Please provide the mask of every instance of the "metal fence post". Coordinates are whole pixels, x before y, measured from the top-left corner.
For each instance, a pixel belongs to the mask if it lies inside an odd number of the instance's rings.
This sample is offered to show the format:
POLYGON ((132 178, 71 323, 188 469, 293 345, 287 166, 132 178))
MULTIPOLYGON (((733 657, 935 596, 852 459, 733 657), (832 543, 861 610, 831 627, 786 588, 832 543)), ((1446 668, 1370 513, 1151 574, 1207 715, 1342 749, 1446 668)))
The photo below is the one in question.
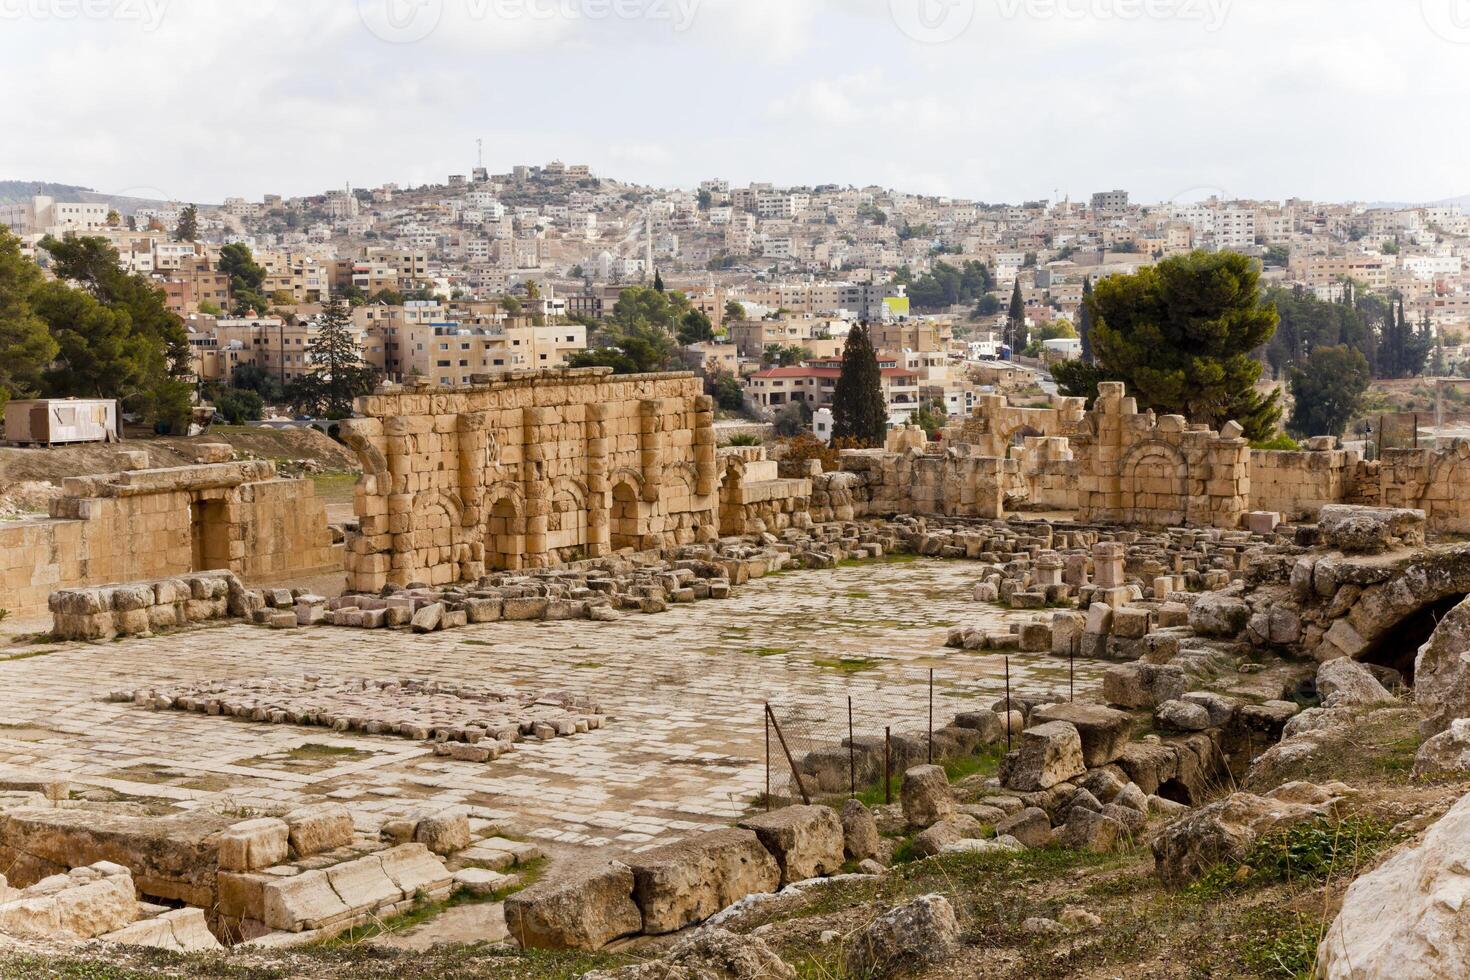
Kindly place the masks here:
POLYGON ((1011 751, 1012 741, 1010 724, 1011 702, 1010 680, 1009 657, 1007 656, 1004 661, 1005 665, 1005 696, 1006 716, 1005 721, 1007 752, 1011 751))
POLYGON ((774 728, 779 742, 790 767, 793 777, 804 803, 809 805, 811 801, 797 767, 787 744, 780 726, 773 713, 768 702, 765 707, 766 714, 771 724, 774 728))
POLYGON ((927 749, 927 761, 931 766, 934 762, 933 741, 933 703, 934 697, 933 668, 929 668, 928 708, 927 749))
POLYGON ((892 804, 891 765, 891 727, 885 725, 884 744, 884 791, 886 804, 892 804))
POLYGON ((771 812, 770 748, 770 723, 765 713, 770 711, 767 703, 763 715, 763 724, 765 748, 765 799, 766 811, 771 812))
POLYGON ((847 699, 849 736, 848 740, 849 754, 850 784, 850 797, 856 798, 855 750, 852 698, 849 694, 847 699))

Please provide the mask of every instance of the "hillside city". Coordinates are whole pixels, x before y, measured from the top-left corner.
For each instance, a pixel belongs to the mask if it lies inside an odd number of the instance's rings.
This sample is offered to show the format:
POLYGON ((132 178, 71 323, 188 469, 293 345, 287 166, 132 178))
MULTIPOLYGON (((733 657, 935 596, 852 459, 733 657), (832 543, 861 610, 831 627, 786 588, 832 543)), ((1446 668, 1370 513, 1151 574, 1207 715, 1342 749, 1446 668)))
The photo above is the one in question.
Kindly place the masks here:
POLYGON ((0 0, 0 56, 18 83, 0 113, 0 766, 0 980, 1465 980, 1470 974, 1470 212, 1462 181, 1470 0, 397 0, 0 0))
POLYGON ((18 237, 22 255, 54 273, 45 239, 99 239, 116 253, 118 266, 153 283, 187 330, 188 376, 197 396, 232 423, 314 410, 285 397, 294 382, 321 370, 310 352, 330 303, 349 303, 351 341, 369 379, 453 386, 511 372, 605 363, 627 370, 691 369, 703 376, 723 415, 831 436, 831 402, 845 340, 853 324, 868 323, 880 360, 882 390, 891 424, 923 423, 928 431, 969 414, 985 393, 1026 388, 1048 364, 1083 357, 1084 293, 1099 281, 1198 250, 1239 252, 1253 258, 1285 324, 1262 358, 1265 383, 1286 387, 1291 368, 1302 361, 1325 304, 1354 311, 1332 342, 1357 343, 1379 378, 1458 374, 1470 328, 1470 218, 1461 207, 1209 199, 1151 204, 1133 201, 1126 189, 1097 192, 1090 199, 992 204, 868 187, 782 187, 708 179, 691 189, 665 190, 596 175, 588 166, 554 161, 494 175, 482 165, 432 186, 345 188, 307 197, 226 198, 220 205, 130 201, 117 208, 96 194, 33 195, 0 207, 0 223, 18 237), (1418 361, 1377 357, 1396 315, 1418 339, 1418 361), (626 338, 651 325, 659 335, 629 358, 626 338))

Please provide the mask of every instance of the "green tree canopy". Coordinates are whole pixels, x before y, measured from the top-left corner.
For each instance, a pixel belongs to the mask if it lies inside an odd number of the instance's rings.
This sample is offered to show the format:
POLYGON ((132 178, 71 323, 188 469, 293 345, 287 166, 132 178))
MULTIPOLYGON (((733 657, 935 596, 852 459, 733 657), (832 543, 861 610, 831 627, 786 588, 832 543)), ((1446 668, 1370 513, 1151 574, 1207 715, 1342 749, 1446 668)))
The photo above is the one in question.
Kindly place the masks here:
POLYGON ((1316 347, 1300 366, 1291 368, 1289 383, 1294 402, 1293 410, 1287 425, 1288 433, 1299 438, 1323 435, 1342 436, 1351 420, 1358 410, 1371 378, 1368 362, 1361 352, 1345 345, 1316 347))
POLYGON ((230 291, 233 302, 232 311, 236 316, 245 315, 251 310, 263 316, 269 308, 270 300, 261 292, 267 274, 265 269, 255 261, 249 247, 241 243, 230 243, 222 247, 218 270, 230 276, 230 291))
POLYGON ((355 398, 370 393, 377 382, 377 371, 361 361, 359 346, 351 328, 350 308, 339 299, 325 306, 319 331, 308 342, 306 353, 309 370, 291 381, 285 396, 298 411, 334 419, 346 418, 352 414, 355 398))
POLYGON ((1251 259, 1239 253, 1198 253, 1170 258, 1134 274, 1109 277, 1096 284, 1089 305, 1092 318, 1091 339, 1097 362, 1095 369, 1082 360, 1059 366, 1053 372, 1066 395, 1095 395, 1097 380, 1121 380, 1142 407, 1217 427, 1231 420, 1238 421, 1251 441, 1270 438, 1281 415, 1278 391, 1265 397, 1254 388, 1263 368, 1251 355, 1271 339, 1279 318, 1274 306, 1261 303, 1258 273, 1251 259))
POLYGON ((0 410, 11 397, 31 397, 41 393, 44 371, 59 351, 59 346, 50 333, 46 321, 36 313, 32 304, 33 295, 43 280, 39 269, 20 252, 19 240, 7 230, 0 228, 0 410))
POLYGON ((40 244, 52 257, 57 277, 80 286, 74 290, 62 283, 45 283, 36 294, 35 306, 60 348, 56 363, 46 373, 46 394, 54 396, 82 395, 119 398, 127 409, 176 428, 186 423, 191 403, 191 356, 187 332, 181 319, 167 307, 165 293, 143 276, 122 270, 117 251, 103 238, 85 237, 60 240, 47 236, 40 244), (79 296, 95 301, 86 304, 79 296))
POLYGON ((182 242, 192 242, 197 240, 199 231, 198 226, 198 213, 195 205, 190 204, 181 211, 174 235, 174 240, 182 242))
POLYGON ((835 386, 832 405, 834 439, 851 439, 864 446, 881 447, 884 443, 888 425, 888 414, 881 383, 881 373, 867 324, 859 324, 852 328, 845 343, 841 370, 835 386))

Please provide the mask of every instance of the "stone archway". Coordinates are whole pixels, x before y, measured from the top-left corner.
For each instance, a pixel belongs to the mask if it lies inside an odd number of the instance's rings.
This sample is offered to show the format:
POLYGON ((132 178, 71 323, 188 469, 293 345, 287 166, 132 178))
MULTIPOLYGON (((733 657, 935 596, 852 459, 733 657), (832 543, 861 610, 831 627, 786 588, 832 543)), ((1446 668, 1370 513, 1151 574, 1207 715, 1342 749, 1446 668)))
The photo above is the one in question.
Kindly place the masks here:
POLYGON ((1125 520, 1135 523, 1156 526, 1184 525, 1188 518, 1188 464, 1178 449, 1166 443, 1151 441, 1134 447, 1121 463, 1120 472, 1125 520))
POLYGON ((644 530, 643 504, 637 489, 631 482, 621 481, 614 485, 611 492, 612 502, 610 518, 610 545, 613 551, 628 548, 642 550, 644 530))
POLYGON ((496 496, 490 504, 486 523, 485 544, 485 559, 487 567, 496 570, 517 570, 524 567, 525 549, 525 524, 524 511, 520 498, 514 494, 506 492, 496 496))

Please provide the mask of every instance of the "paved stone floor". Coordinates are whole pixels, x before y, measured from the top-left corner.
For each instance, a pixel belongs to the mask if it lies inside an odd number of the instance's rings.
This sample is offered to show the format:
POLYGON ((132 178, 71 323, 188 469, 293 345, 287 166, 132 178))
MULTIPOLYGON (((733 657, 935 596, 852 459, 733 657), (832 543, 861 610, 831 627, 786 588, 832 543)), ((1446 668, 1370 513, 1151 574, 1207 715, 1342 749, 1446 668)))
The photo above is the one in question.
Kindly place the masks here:
MULTIPOLYGON (((1004 689, 1004 657, 944 649, 948 627, 970 623, 1000 630, 1026 615, 970 602, 975 564, 924 560, 883 562, 823 571, 794 571, 752 581, 728 600, 677 606, 658 616, 631 615, 618 622, 487 623, 429 635, 323 628, 286 633, 238 625, 102 644, 35 647, 34 655, 0 662, 0 763, 68 772, 74 783, 146 802, 255 815, 329 797, 347 804, 364 830, 430 801, 466 803, 505 832, 564 846, 637 850, 701 828, 724 825, 745 812, 764 785, 766 743, 762 704, 770 701, 795 750, 837 742, 846 732, 849 695, 858 732, 922 731, 929 711, 929 671, 933 669, 936 724, 966 708, 990 704, 1004 689), (287 674, 295 671, 428 678, 586 693, 600 702, 609 719, 604 730, 527 745, 493 763, 475 764, 436 757, 422 743, 147 709, 100 700, 109 690, 175 682, 287 674)), ((1019 654, 1009 657, 1014 691, 1066 690, 1068 666, 1050 657, 1019 654)), ((1098 685, 1099 666, 1077 664, 1078 694, 1098 685)), ((30 651, 11 647, 0 658, 30 651)))

